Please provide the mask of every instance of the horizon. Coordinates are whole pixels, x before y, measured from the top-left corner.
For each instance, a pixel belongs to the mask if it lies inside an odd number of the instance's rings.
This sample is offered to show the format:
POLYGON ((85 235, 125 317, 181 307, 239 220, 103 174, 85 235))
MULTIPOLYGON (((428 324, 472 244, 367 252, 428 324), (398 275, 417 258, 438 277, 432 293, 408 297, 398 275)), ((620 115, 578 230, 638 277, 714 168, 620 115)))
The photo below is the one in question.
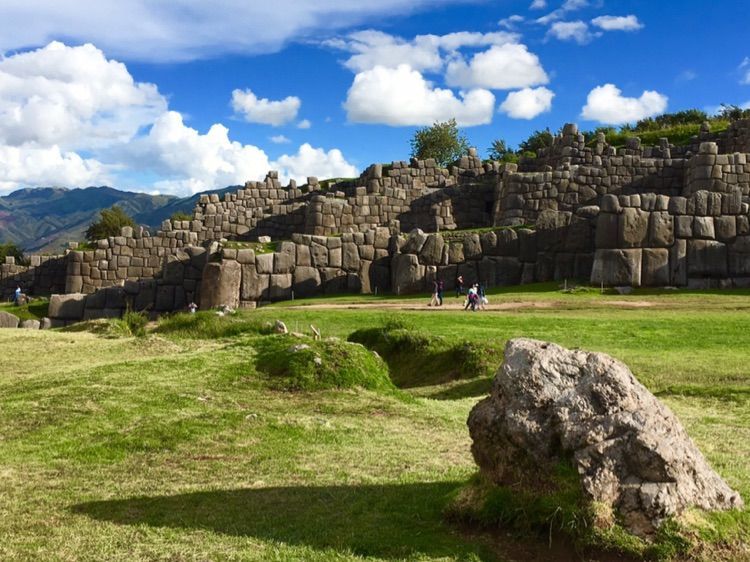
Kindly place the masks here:
POLYGON ((575 121, 582 130, 636 123, 639 119, 694 108, 714 114, 722 103, 750 108, 750 51, 741 40, 749 17, 738 0, 723 3, 720 10, 696 1, 683 3, 679 10, 638 0, 623 6, 610 0, 511 0, 500 3, 481 0, 389 0, 378 5, 330 3, 320 8, 289 0, 272 10, 231 1, 212 11, 188 2, 191 18, 165 4, 138 2, 92 12, 77 0, 69 0, 61 17, 58 3, 43 1, 31 6, 0 7, 0 107, 0 196, 36 186, 114 186, 119 190, 185 197, 262 179, 269 170, 278 170, 282 180, 358 176, 369 164, 405 159, 415 129, 454 118, 482 157, 496 138, 515 146, 533 132, 575 121), (685 29, 700 29, 703 45, 720 44, 722 49, 685 48, 685 29))

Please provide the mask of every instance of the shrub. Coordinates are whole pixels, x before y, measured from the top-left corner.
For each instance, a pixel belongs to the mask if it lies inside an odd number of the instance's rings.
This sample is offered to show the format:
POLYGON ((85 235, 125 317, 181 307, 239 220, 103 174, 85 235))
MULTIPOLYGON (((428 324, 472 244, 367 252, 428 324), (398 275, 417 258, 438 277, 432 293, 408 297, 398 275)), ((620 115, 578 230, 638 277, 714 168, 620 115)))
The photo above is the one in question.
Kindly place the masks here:
POLYGON ((434 158, 439 165, 446 166, 467 153, 469 146, 467 139, 459 130, 455 118, 445 122, 436 122, 430 127, 425 127, 417 130, 410 141, 411 147, 411 157, 419 159, 434 158))
POLYGON ((0 245, 0 263, 4 263, 6 257, 10 256, 15 258, 17 264, 21 265, 26 263, 23 252, 16 244, 12 243, 5 243, 0 245))
POLYGON ((92 242, 112 236, 119 236, 122 227, 128 226, 135 227, 136 225, 133 219, 128 215, 119 207, 115 205, 108 209, 100 210, 100 219, 90 224, 85 234, 86 239, 92 242))
POLYGON ((128 309, 123 316, 122 320, 127 327, 131 335, 138 337, 144 337, 146 334, 146 326, 148 322, 148 318, 145 312, 136 312, 128 309))

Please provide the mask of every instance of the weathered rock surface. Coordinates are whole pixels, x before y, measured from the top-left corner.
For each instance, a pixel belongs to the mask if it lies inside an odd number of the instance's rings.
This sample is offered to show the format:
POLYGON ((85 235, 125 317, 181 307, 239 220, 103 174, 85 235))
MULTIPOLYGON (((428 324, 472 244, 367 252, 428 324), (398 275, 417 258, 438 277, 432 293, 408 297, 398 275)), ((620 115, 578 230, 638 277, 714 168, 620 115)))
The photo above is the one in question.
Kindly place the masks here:
POLYGON ((237 261, 224 260, 220 262, 213 262, 206 264, 203 273, 200 294, 200 309, 206 310, 224 305, 234 309, 238 308, 240 299, 241 277, 242 273, 241 266, 237 261))
POLYGON ((36 330, 40 329, 40 320, 28 319, 20 322, 19 324, 19 328, 36 330))
POLYGON ((74 293, 70 294, 53 294, 50 299, 48 311, 49 317, 53 319, 70 320, 81 320, 83 316, 86 299, 86 295, 79 293, 74 293))
POLYGON ((605 354, 565 349, 555 344, 526 339, 513 339, 506 344, 504 363, 496 375, 491 396, 478 403, 469 416, 468 424, 473 441, 472 452, 484 475, 497 484, 525 484, 531 487, 549 486, 555 463, 571 461, 578 471, 583 492, 590 500, 607 504, 618 512, 624 525, 635 534, 647 537, 666 519, 692 506, 708 510, 723 510, 742 507, 742 499, 710 467, 673 413, 640 384, 625 365, 605 354))
POLYGON ((0 311, 0 328, 16 328, 19 326, 20 318, 10 313, 4 311, 0 311))

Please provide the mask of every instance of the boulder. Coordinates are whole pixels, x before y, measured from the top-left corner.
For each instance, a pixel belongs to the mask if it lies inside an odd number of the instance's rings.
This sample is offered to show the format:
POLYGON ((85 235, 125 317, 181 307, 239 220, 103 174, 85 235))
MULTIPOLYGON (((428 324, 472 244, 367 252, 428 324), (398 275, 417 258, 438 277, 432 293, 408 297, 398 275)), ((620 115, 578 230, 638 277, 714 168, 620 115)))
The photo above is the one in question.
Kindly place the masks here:
POLYGON ((425 287, 425 266, 419 264, 417 256, 413 254, 398 254, 392 258, 392 290, 397 294, 413 293, 423 291, 425 287))
POLYGON ((244 265, 242 269, 241 296, 241 300, 246 301, 250 301, 267 300, 270 280, 270 275, 258 273, 255 265, 244 265))
POLYGON ((419 254, 428 237, 421 229, 414 229, 409 234, 404 245, 401 249, 401 252, 405 254, 419 254))
POLYGON ((442 235, 438 234, 430 234, 423 245, 419 256, 420 262, 426 265, 440 265, 442 261, 443 252, 445 244, 442 235))
POLYGON ((20 318, 12 314, 4 311, 0 311, 0 328, 19 328, 20 318))
POLYGON ((51 319, 64 320, 81 320, 84 313, 86 298, 86 294, 76 293, 70 294, 53 294, 50 299, 48 311, 48 315, 51 319))
POLYGON ((239 307, 242 272, 242 266, 236 260, 224 260, 220 262, 210 262, 204 267, 200 291, 200 310, 208 310, 223 305, 235 309, 239 307))
POLYGON ((496 485, 523 486, 530 490, 547 489, 553 484, 555 469, 562 461, 576 467, 582 492, 589 501, 611 507, 627 530, 647 538, 669 517, 677 516, 690 506, 712 511, 742 508, 742 500, 708 464, 673 413, 639 383, 624 364, 604 354, 565 349, 557 345, 529 339, 513 339, 506 344, 504 363, 496 375, 491 395, 476 405, 469 415, 468 424, 473 443, 472 453, 484 476, 496 485))
POLYGON ((24 329, 40 330, 41 325, 40 320, 28 319, 20 322, 18 327, 24 329))
POLYGON ((316 268, 304 266, 296 266, 293 276, 293 289, 296 297, 307 297, 315 294, 322 289, 320 276, 319 272, 316 268))
POLYGON ((641 273, 642 251, 638 249, 623 250, 615 249, 602 249, 595 252, 590 281, 595 286, 602 284, 606 286, 641 286, 641 273))

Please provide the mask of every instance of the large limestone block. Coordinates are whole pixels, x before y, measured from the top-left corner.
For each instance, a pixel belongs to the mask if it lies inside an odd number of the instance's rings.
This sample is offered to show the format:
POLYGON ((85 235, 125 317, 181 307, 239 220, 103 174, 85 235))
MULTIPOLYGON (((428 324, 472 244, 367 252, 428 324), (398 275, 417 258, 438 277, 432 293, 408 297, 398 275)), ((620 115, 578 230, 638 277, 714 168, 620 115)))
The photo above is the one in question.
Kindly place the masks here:
POLYGON ((235 309, 239 307, 242 276, 242 266, 236 260, 223 260, 219 262, 209 262, 204 268, 200 291, 200 309, 206 310, 225 305, 235 309))
POLYGON ((522 267, 521 263, 517 257, 500 256, 491 258, 495 263, 495 275, 494 284, 498 286, 510 286, 520 284, 522 267))
POLYGON ((291 299, 292 283, 292 274, 286 273, 284 274, 273 274, 270 276, 269 293, 270 300, 274 301, 291 299))
POLYGON ((459 264, 465 262, 464 251, 464 247, 462 243, 456 243, 454 242, 449 244, 448 249, 448 258, 450 264, 459 264))
POLYGON ((269 274, 273 272, 274 264, 274 253, 256 254, 255 261, 258 273, 265 274, 269 274))
POLYGON ((674 286, 687 286, 687 240, 678 239, 669 251, 670 253, 670 284, 674 286))
POLYGON ((642 265, 641 284, 645 286, 662 287, 670 284, 669 250, 665 248, 652 248, 648 249, 644 249, 642 253, 642 265))
POLYGON ((689 277, 703 277, 722 278, 727 277, 728 270, 727 247, 725 244, 712 240, 689 240, 687 245, 688 249, 687 264, 688 262, 688 273, 689 277))
POLYGON ((674 242, 674 232, 673 217, 667 212, 652 212, 650 217, 649 232, 649 246, 655 248, 664 248, 671 247, 674 242))
POLYGON ((296 266, 293 276, 293 288, 295 296, 301 298, 314 295, 322 289, 321 279, 319 271, 315 268, 307 266, 296 266))
POLYGON ((0 328, 19 328, 20 318, 12 314, 4 311, 0 311, 0 328))
POLYGON ((497 241, 496 248, 496 253, 500 256, 504 256, 519 257, 519 237, 515 230, 509 229, 503 229, 495 232, 497 241))
POLYGON ((428 237, 423 246, 419 255, 419 262, 425 265, 439 265, 442 263, 443 251, 445 244, 442 235, 438 234, 431 234, 428 237))
POLYGON ((83 317, 86 300, 86 294, 75 293, 73 294, 53 294, 50 299, 48 313, 49 318, 56 320, 79 320, 83 317))
POLYGON ((353 242, 344 242, 342 246, 342 268, 348 272, 355 272, 359 270, 360 262, 360 258, 357 245, 353 242))
POLYGON ((19 324, 19 328, 26 329, 36 330, 40 329, 41 325, 39 320, 32 319, 28 319, 20 322, 19 324))
POLYGON ((393 292, 400 294, 412 293, 424 291, 425 287, 425 266, 420 264, 416 255, 412 254, 399 254, 393 257, 391 265, 392 275, 392 280, 391 284, 393 292))
POLYGON ((409 234, 404 245, 401 249, 401 252, 405 254, 419 254, 428 237, 421 229, 414 229, 409 234))
POLYGON ((255 264, 249 264, 242 267, 241 298, 242 301, 257 301, 268 300, 269 296, 268 292, 270 280, 270 275, 265 273, 258 273, 255 264))
POLYGON ((465 259, 472 260, 480 259, 482 256, 482 245, 478 234, 475 233, 464 236, 463 241, 463 251, 465 259))
POLYGON ((506 345, 503 364, 496 375, 491 395, 473 407, 467 422, 473 443, 472 453, 483 475, 491 482, 529 490, 546 489, 554 482, 555 471, 560 462, 570 462, 575 467, 583 496, 587 501, 609 506, 626 528, 639 536, 650 536, 668 517, 676 517, 692 506, 707 510, 739 509, 744 505, 738 493, 730 488, 710 466, 673 413, 636 380, 624 364, 604 354, 565 349, 555 344, 526 339, 512 339, 506 345))
POLYGON ((636 287, 641 285, 641 273, 642 251, 638 249, 627 249, 623 250, 613 249, 602 249, 595 252, 591 276, 592 285, 619 286, 632 286, 636 287))
POLYGON ((636 248, 644 246, 648 232, 649 220, 650 213, 636 208, 624 208, 622 213, 618 215, 619 219, 618 246, 624 248, 636 248))

